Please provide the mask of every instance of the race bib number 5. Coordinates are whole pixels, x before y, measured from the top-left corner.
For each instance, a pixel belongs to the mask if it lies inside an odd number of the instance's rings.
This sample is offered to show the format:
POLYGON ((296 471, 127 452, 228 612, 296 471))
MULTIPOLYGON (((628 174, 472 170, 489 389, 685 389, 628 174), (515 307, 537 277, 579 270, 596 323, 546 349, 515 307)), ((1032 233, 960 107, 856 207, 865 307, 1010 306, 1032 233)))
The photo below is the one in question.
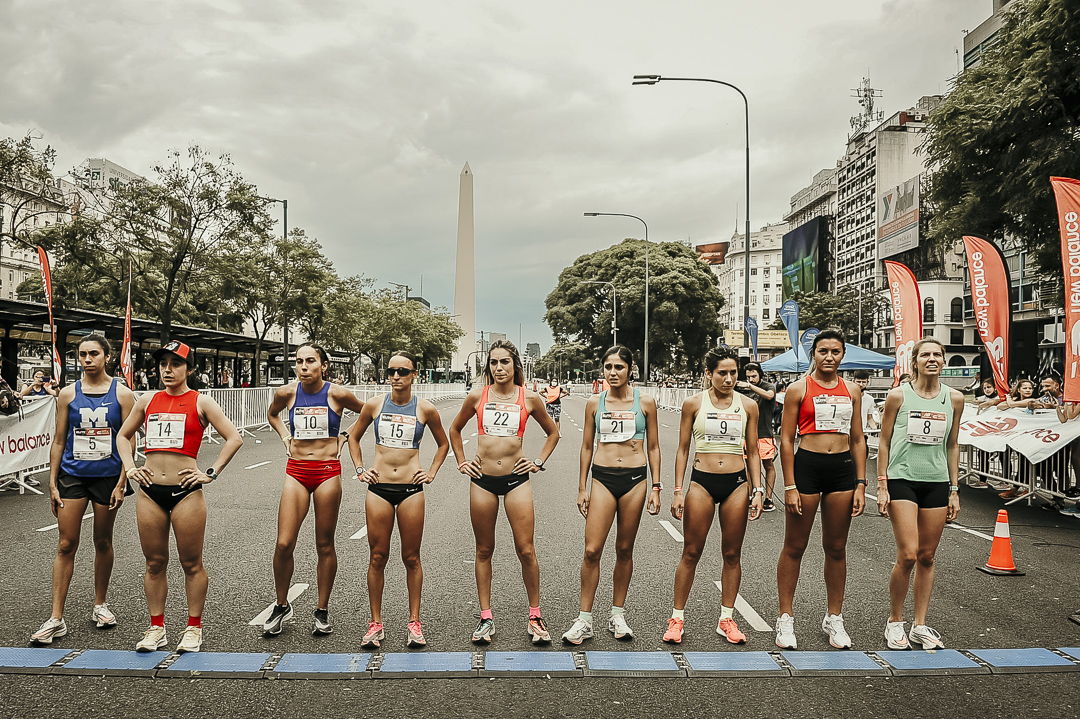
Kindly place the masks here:
POLYGON ((707 412, 705 418, 705 440, 711 442, 742 443, 743 439, 743 416, 737 413, 707 412))
POLYGON ((517 420, 519 409, 518 404, 490 402, 485 405, 483 415, 484 430, 486 435, 512 437, 517 435, 517 420))
POLYGON ((943 443, 946 430, 947 419, 945 412, 931 411, 913 411, 908 413, 907 434, 908 441, 914 444, 929 445, 939 445, 943 443))
POLYGON ((380 416, 379 433, 380 439, 379 444, 386 447, 395 448, 411 449, 413 446, 417 421, 415 416, 385 413, 380 416))
POLYGON ((112 428, 80 428, 74 428, 72 449, 73 459, 81 461, 98 461, 110 458, 112 454, 112 428))
POLYGON ((329 437, 328 408, 323 406, 294 407, 294 422, 295 426, 294 437, 301 440, 310 439, 325 439, 329 437))
POLYGON ((636 419, 634 411, 606 411, 601 413, 599 438, 601 443, 616 443, 623 442, 633 439, 636 429, 636 419))
POLYGON ((146 425, 146 448, 151 449, 173 449, 182 448, 184 444, 186 417, 183 413, 154 413, 149 416, 146 425))
POLYGON ((849 396, 823 395, 818 395, 813 398, 815 415, 815 426, 818 431, 835 431, 846 432, 850 431, 852 415, 852 402, 849 396))

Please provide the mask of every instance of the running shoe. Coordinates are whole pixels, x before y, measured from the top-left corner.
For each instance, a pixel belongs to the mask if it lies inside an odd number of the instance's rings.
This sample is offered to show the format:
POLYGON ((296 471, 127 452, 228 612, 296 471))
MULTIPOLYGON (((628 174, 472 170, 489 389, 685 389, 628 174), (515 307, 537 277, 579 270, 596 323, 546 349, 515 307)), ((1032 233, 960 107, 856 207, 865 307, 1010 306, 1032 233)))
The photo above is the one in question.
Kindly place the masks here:
POLYGON ((48 618, 31 637, 31 644, 37 646, 42 646, 51 644, 53 640, 67 635, 67 627, 64 619, 48 618))
POLYGON ((966 485, 970 488, 985 489, 990 487, 991 485, 987 482, 983 480, 972 477, 967 480, 966 485))
POLYGON ((580 618, 575 620, 570 629, 567 630, 562 637, 562 643, 577 646, 581 644, 584 640, 594 638, 593 629, 591 625, 583 621, 580 618))
POLYGON ((533 645, 547 645, 551 643, 551 636, 546 626, 542 617, 533 617, 528 620, 527 632, 531 639, 533 645))
POLYGON ((797 649, 797 641, 794 629, 794 619, 790 614, 784 613, 776 620, 775 637, 775 642, 776 646, 782 649, 797 649))
POLYGON ((851 640, 845 629, 842 614, 831 615, 827 613, 822 620, 822 631, 828 635, 831 646, 837 649, 850 649, 852 644, 851 640))
POLYGON ((884 633, 888 649, 899 650, 905 650, 911 648, 905 631, 905 623, 902 621, 893 622, 888 620, 884 633))
POLYGON ((200 652, 203 639, 203 628, 188 625, 182 633, 181 639, 177 646, 178 653, 196 652, 200 652))
POLYGON ((610 617, 608 624, 608 629, 613 635, 616 640, 623 641, 630 641, 634 639, 633 631, 626 621, 624 613, 610 617))
POLYGON ((361 648, 368 649, 376 649, 380 648, 381 644, 385 637, 384 628, 382 622, 370 622, 366 633, 361 640, 361 648))
POLYGON ((668 620, 667 629, 662 637, 662 641, 673 644, 681 644, 684 630, 684 620, 672 617, 668 620))
POLYGON ((775 511, 776 507, 772 500, 767 498, 763 501, 762 510, 764 512, 770 512, 775 511))
POLYGON ((313 623, 312 634, 316 636, 325 636, 333 633, 333 627, 330 621, 327 609, 315 609, 313 616, 313 623))
POLYGON ((1060 514, 1073 517, 1080 518, 1080 504, 1076 504, 1068 507, 1063 507, 1058 510, 1060 514))
POLYGON ((716 629, 717 634, 726 638, 728 642, 738 645, 746 643, 747 639, 745 635, 738 627, 735 621, 731 618, 719 619, 716 629))
POLYGON ((913 625, 908 635, 908 638, 911 644, 921 646, 923 650, 943 649, 944 645, 939 632, 925 625, 913 625))
POLYGON ((263 625, 264 636, 271 636, 281 634, 284 622, 292 618, 293 614, 293 609, 290 603, 283 605, 274 605, 270 615, 263 625))
POLYGON ((92 612, 91 619, 96 625, 98 629, 113 627, 117 624, 116 618, 109 608, 107 602, 99 605, 95 605, 92 612))
POLYGON ((475 644, 482 645, 486 645, 490 643, 495 634, 495 627, 493 619, 485 619, 481 618, 471 636, 471 641, 475 644))
POLYGON ((412 648, 421 648, 426 646, 427 642, 423 634, 423 629, 421 621, 417 620, 408 622, 407 629, 408 634, 407 641, 407 647, 412 648))
POLYGON ((1019 496, 1019 488, 1014 487, 998 493, 998 496, 1003 499, 1011 499, 1019 496))
POLYGON ((150 652, 155 651, 163 647, 167 644, 166 629, 162 626, 151 625, 144 633, 143 637, 137 644, 135 648, 137 652, 150 652))

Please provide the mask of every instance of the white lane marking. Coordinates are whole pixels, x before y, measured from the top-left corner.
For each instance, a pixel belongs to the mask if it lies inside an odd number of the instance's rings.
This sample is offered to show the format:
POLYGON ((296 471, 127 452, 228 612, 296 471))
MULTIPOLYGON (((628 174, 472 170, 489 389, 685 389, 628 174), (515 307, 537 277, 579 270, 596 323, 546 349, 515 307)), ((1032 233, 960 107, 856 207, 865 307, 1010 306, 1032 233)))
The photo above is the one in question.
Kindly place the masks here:
POLYGON ((270 461, 265 461, 244 467, 245 470, 249 470, 264 466, 272 463, 270 461))
MULTIPOLYGON (((35 530, 38 532, 43 532, 58 528, 58 524, 51 524, 51 525, 35 530)), ((84 521, 89 518, 93 516, 93 512, 89 512, 83 516, 81 521, 84 521)))
POLYGON ((465 439, 463 442, 463 446, 467 445, 468 444, 470 440, 469 439, 465 439))
MULTIPOLYGON (((311 585, 304 583, 296 583, 291 586, 287 596, 290 604, 311 585)), ((251 620, 248 624, 251 626, 261 625, 269 618, 275 603, 271 603, 268 607, 251 620)))
POLYGON ((357 540, 361 539, 365 537, 367 533, 367 529, 366 525, 360 528, 357 532, 350 536, 350 540, 357 540))
POLYGON ((476 432, 475 432, 470 435, 472 437, 476 437, 478 433, 476 432))
POLYGON ((950 527, 993 542, 994 537, 992 536, 953 522, 954 523, 947 523, 945 527, 950 527))
MULTIPOLYGON (((754 630, 761 632, 769 632, 773 631, 773 627, 761 617, 743 597, 741 594, 737 594, 734 607, 737 612, 744 617, 754 630)), ((722 585, 721 581, 715 581, 714 583, 718 590, 722 592, 722 585)))
POLYGON ((666 428, 670 428, 670 425, 665 423, 661 423, 661 427, 662 426, 666 428))
POLYGON ((667 520, 659 520, 659 523, 675 541, 680 542, 684 541, 683 537, 679 531, 667 520))
POLYGON ((866 491, 865 496, 871 500, 876 502, 878 497, 866 491))

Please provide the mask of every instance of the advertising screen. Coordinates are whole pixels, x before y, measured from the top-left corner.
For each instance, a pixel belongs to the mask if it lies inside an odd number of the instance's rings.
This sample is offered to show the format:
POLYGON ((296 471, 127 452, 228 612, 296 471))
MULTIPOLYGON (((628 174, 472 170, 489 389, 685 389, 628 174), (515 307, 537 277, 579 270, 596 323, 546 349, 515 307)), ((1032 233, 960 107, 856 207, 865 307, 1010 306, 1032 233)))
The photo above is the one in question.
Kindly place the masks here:
POLYGON ((827 218, 819 216, 785 234, 782 241, 782 270, 783 296, 785 300, 790 299, 797 292, 816 292, 825 290, 823 254, 827 230, 827 218))

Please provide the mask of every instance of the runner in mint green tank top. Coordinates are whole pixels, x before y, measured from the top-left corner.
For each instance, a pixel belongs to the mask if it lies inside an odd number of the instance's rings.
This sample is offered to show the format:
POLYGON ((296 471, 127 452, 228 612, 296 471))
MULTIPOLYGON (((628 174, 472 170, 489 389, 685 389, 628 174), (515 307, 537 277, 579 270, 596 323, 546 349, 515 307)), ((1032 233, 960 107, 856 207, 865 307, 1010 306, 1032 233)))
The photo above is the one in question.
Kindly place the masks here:
POLYGON ((955 518, 959 510, 958 483, 959 451, 957 437, 964 404, 962 393, 940 383, 940 371, 945 366, 944 347, 934 339, 924 339, 915 344, 912 354, 912 380, 890 391, 885 402, 878 460, 878 507, 882 515, 890 518, 897 547, 897 557, 889 581, 891 612, 884 631, 889 649, 906 649, 913 644, 929 649, 942 648, 941 634, 925 625, 935 574, 934 556, 946 522, 955 518), (914 621, 909 633, 905 634, 903 611, 913 569, 915 573, 914 621))

